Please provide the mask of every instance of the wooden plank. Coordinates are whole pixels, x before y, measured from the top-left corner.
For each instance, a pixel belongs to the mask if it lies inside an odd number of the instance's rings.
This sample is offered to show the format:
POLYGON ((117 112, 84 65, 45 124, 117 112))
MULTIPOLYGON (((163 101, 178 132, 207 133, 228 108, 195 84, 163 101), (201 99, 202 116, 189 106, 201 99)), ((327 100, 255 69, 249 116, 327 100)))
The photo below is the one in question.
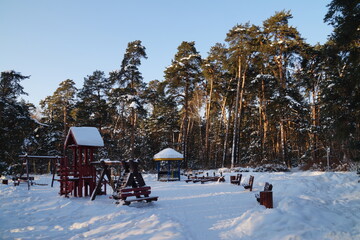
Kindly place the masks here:
POLYGON ((123 194, 123 192, 140 191, 144 191, 149 190, 152 188, 148 186, 144 187, 134 188, 123 188, 120 190, 123 194))
POLYGON ((151 193, 151 191, 138 191, 140 192, 126 193, 121 193, 120 196, 122 199, 125 198, 133 196, 141 197, 139 196, 143 195, 150 195, 151 193))

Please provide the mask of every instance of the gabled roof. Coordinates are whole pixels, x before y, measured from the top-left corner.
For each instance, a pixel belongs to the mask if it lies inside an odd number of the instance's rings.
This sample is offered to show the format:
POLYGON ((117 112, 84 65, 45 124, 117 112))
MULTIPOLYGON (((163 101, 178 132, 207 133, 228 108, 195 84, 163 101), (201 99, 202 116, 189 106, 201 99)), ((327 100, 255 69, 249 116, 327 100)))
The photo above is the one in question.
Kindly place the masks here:
POLYGON ((100 133, 97 128, 93 127, 71 127, 69 130, 68 134, 65 141, 65 147, 69 146, 70 145, 85 146, 102 147, 104 146, 104 143, 100 133))
POLYGON ((157 161, 174 160, 183 160, 183 154, 180 153, 171 148, 167 148, 154 155, 154 160, 157 161))

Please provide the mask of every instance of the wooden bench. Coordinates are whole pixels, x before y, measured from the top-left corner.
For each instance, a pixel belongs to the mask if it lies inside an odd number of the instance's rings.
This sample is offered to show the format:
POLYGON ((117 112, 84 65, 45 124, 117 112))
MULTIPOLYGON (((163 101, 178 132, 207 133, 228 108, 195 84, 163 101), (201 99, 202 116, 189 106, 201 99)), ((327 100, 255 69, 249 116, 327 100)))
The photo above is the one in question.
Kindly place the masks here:
POLYGON ((198 177, 197 175, 193 176, 188 175, 188 179, 185 180, 186 183, 191 182, 195 183, 198 182, 199 182, 203 179, 205 178, 203 177, 198 177))
POLYGON ((264 188, 264 190, 260 192, 261 193, 255 195, 255 196, 257 200, 260 204, 265 206, 267 208, 273 208, 273 202, 272 191, 273 185, 266 182, 264 188))
POLYGON ((249 179, 249 183, 247 184, 243 184, 242 186, 246 189, 250 189, 248 190, 252 191, 254 179, 254 176, 250 175, 249 179))
MULTIPOLYGON (((263 190, 264 192, 271 191, 272 191, 273 186, 267 182, 266 182, 264 186, 264 190, 263 190)), ((255 194, 255 196, 258 202, 260 202, 260 192, 259 194, 255 194)))
POLYGON ((222 176, 218 177, 220 176, 217 176, 213 177, 205 177, 205 178, 200 180, 201 184, 205 184, 203 183, 211 181, 216 182, 225 182, 225 178, 222 176))
POLYGON ((222 176, 216 176, 212 177, 206 176, 202 176, 204 177, 192 177, 184 181, 187 182, 185 183, 191 182, 195 183, 200 182, 203 184, 206 182, 213 181, 225 182, 225 178, 222 176))
POLYGON ((242 176, 242 174, 237 174, 237 176, 230 176, 230 182, 231 184, 235 184, 240 185, 242 176))
POLYGON ((132 202, 137 201, 137 202, 144 201, 149 202, 158 200, 158 196, 150 197, 149 196, 151 192, 151 187, 147 186, 142 186, 144 187, 132 188, 124 188, 120 190, 120 194, 118 199, 122 200, 124 201, 124 205, 128 205, 132 202), (134 197, 136 198, 132 198, 128 199, 128 197, 134 197))

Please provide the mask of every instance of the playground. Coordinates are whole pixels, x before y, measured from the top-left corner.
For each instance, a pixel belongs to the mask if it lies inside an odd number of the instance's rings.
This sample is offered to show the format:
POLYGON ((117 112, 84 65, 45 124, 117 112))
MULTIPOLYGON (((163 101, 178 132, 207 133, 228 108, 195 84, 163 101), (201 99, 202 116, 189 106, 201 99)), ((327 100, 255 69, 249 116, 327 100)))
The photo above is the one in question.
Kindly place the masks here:
POLYGON ((159 196, 159 200, 151 202, 133 202, 128 206, 117 204, 110 191, 105 195, 97 195, 95 201, 91 201, 89 197, 65 197, 58 194, 61 182, 56 181, 51 188, 52 175, 34 175, 34 182, 50 183, 46 186, 34 184, 29 191, 27 185, 21 182, 19 186, 0 184, 0 239, 196 239, 335 239, 360 239, 360 186, 356 173, 346 172, 306 172, 296 171, 288 173, 265 173, 251 172, 242 172, 242 183, 247 183, 250 175, 254 176, 253 188, 251 192, 240 185, 230 183, 230 176, 236 176, 239 172, 231 172, 226 169, 207 171, 209 176, 223 172, 225 182, 186 182, 187 177, 181 175, 181 181, 162 182, 157 180, 157 174, 143 174, 143 178, 147 185, 151 186, 151 195, 159 196), (268 209, 258 203, 255 197, 264 187, 265 182, 273 183, 274 208, 268 209))
POLYGON ((106 159, 99 160, 94 157, 97 149, 103 147, 103 141, 97 129, 86 127, 74 127, 69 130, 64 146, 65 156, 42 156, 22 155, 18 157, 24 161, 22 174, 13 178, 10 182, 2 177, 0 187, 0 239, 165 239, 321 239, 360 239, 360 186, 356 172, 305 172, 299 171, 276 173, 265 173, 255 172, 251 169, 223 169, 196 171, 181 173, 180 166, 183 155, 168 147, 154 156, 157 167, 157 174, 141 173, 137 161, 113 161, 106 159), (30 174, 29 168, 39 160, 48 161, 48 168, 53 170, 53 174, 30 174))

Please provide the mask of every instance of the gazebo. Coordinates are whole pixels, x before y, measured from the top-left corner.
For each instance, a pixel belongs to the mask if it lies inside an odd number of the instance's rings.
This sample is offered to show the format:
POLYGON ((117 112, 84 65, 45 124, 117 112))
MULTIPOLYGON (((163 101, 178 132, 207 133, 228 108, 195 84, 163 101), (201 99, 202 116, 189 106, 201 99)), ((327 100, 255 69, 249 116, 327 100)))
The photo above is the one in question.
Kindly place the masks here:
POLYGON ((97 128, 93 127, 71 127, 66 138, 64 145, 64 150, 68 149, 72 149, 72 157, 69 161, 68 157, 64 157, 61 161, 59 175, 60 173, 60 194, 66 196, 70 193, 76 197, 89 196, 95 190, 96 182, 96 170, 94 166, 89 163, 94 162, 94 152, 99 148, 104 146, 103 140, 97 128))
POLYGON ((154 157, 154 161, 156 161, 157 165, 158 177, 158 181, 180 181, 180 166, 181 162, 183 159, 183 154, 180 153, 171 148, 167 148, 157 153, 154 157))

